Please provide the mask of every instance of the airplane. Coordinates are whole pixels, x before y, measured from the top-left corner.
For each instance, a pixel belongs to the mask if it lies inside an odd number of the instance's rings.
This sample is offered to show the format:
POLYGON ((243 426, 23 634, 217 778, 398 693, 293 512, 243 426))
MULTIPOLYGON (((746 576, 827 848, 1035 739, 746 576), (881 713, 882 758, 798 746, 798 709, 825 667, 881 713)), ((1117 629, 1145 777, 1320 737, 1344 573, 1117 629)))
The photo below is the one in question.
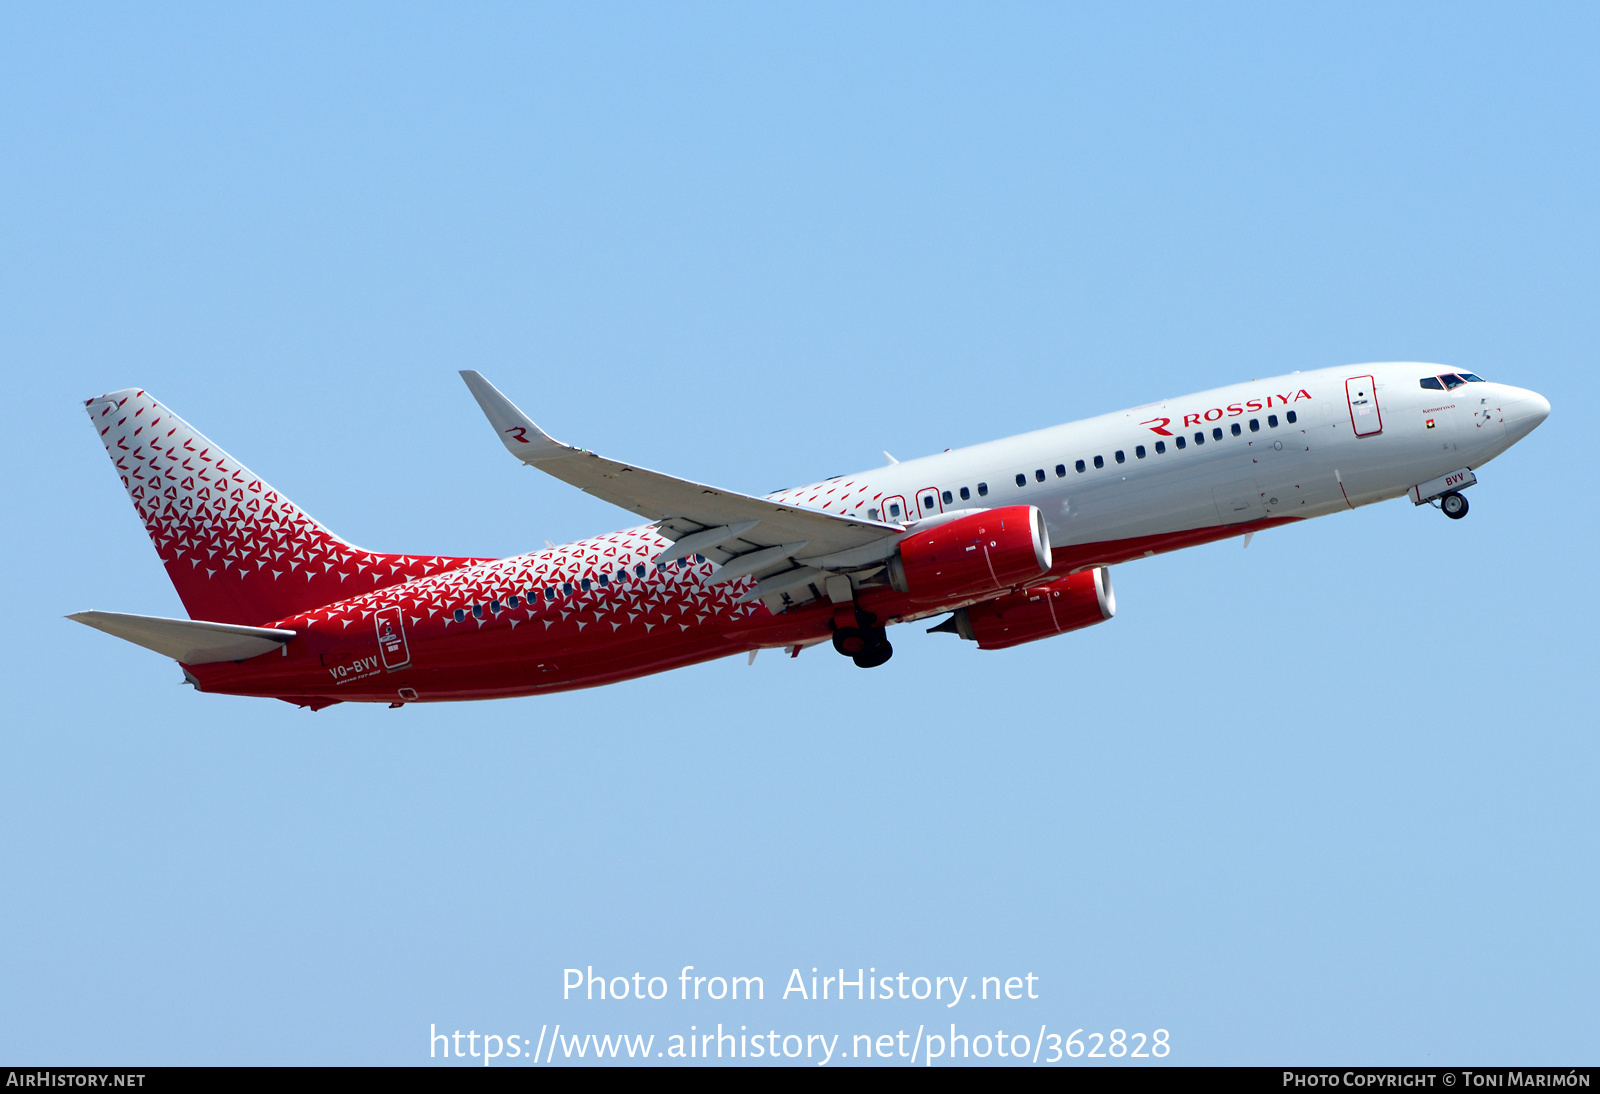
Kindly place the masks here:
POLYGON ((503 446, 521 462, 644 518, 647 524, 505 559, 378 553, 345 542, 145 392, 130 388, 85 401, 86 409, 191 619, 182 620, 87 610, 68 617, 177 660, 187 681, 201 692, 277 698, 314 711, 342 701, 408 703, 528 696, 611 683, 740 653, 801 649, 826 642, 864 669, 891 659, 887 627, 947 615, 932 628, 994 651, 1092 626, 1115 615, 1111 565, 1266 529, 1402 496, 1462 519, 1477 471, 1545 421, 1551 406, 1541 395, 1446 366, 1404 362, 1328 368, 1229 386, 898 463, 757 497, 681 479, 553 440, 477 371, 460 373, 503 446))

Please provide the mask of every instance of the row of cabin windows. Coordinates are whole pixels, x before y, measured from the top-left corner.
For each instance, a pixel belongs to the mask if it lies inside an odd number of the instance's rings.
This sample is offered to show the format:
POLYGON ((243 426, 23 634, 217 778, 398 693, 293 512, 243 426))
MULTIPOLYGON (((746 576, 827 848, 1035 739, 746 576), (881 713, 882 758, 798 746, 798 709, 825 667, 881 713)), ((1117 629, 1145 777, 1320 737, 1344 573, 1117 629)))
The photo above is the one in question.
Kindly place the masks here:
MULTIPOLYGON (((900 521, 905 515, 898 504, 890 503, 884 516, 890 521, 900 521)), ((957 491, 962 502, 970 501, 973 495, 971 488, 964 486, 957 491)), ((987 482, 979 482, 976 487, 978 497, 986 497, 990 491, 987 482)), ((921 501, 925 510, 931 510, 935 504, 932 495, 925 495, 921 501)), ((945 506, 953 504, 953 496, 951 491, 945 490, 940 493, 945 506)), ((867 511, 868 520, 880 520, 880 509, 870 507, 867 511)))
MULTIPOLYGON (((899 521, 903 517, 898 504, 892 503, 888 507, 887 519, 899 521)), ((934 495, 928 494, 921 499, 923 511, 931 511, 935 505, 934 495)), ((1255 417, 1248 420, 1248 430, 1253 433, 1261 431, 1261 421, 1255 417)), ((1241 437, 1245 429, 1238 421, 1230 425, 1231 436, 1241 437)), ((1192 436, 1197 447, 1206 443, 1205 431, 1196 431, 1192 436)), ((1056 478, 1065 478, 1067 473, 1066 464, 1058 464, 1053 468, 1056 478)), ((1211 429, 1212 440, 1221 441, 1225 436, 1224 430, 1219 426, 1211 429)), ((1173 438, 1176 449, 1184 450, 1188 442, 1182 434, 1173 438)), ((1106 467, 1103 454, 1092 457, 1093 466, 1098 470, 1106 467)), ((1145 445, 1136 445, 1134 451, 1136 459, 1146 459, 1147 453, 1145 445)), ((1276 414, 1267 415, 1267 428, 1278 428, 1280 423, 1276 414)), ((1017 473, 1014 480, 1018 488, 1026 487, 1027 477, 1025 473, 1017 473)), ((1040 483, 1047 481, 1046 472, 1043 468, 1034 470, 1034 479, 1040 483)), ((971 490, 964 486, 958 490, 961 501, 971 501, 971 490)), ((1077 459, 1074 466, 1077 473, 1085 473, 1088 465, 1084 459, 1077 459)), ((947 506, 953 503, 952 491, 945 490, 941 492, 942 502, 947 506)), ((1297 424, 1297 411, 1286 411, 1285 419, 1288 424, 1297 424)), ((1157 454, 1164 454, 1167 450, 1165 441, 1156 441, 1153 448, 1157 454)), ((987 496, 989 488, 987 483, 979 482, 976 493, 981 497, 987 496)), ((1114 454, 1115 463, 1122 464, 1126 462, 1125 450, 1117 450, 1114 454)), ((879 509, 868 509, 868 519, 879 520, 879 509)))
MULTIPOLYGON (((530 606, 538 601, 552 602, 575 593, 575 585, 570 580, 557 585, 530 589, 522 596, 511 594, 503 600, 494 599, 485 604, 479 603, 454 610, 453 617, 456 622, 464 622, 468 612, 476 619, 484 619, 486 606, 490 614, 497 614, 503 609, 516 609, 526 599, 530 606)), ((629 578, 629 571, 625 568, 617 570, 614 576, 609 572, 600 574, 593 578, 582 578, 576 584, 577 591, 588 592, 595 587, 608 588, 613 580, 618 584, 624 584, 629 578)), ((684 557, 672 563, 655 563, 657 572, 665 572, 670 568, 684 569, 693 563, 705 563, 704 555, 696 554, 692 558, 684 557)), ((633 568, 633 577, 643 579, 647 573, 646 564, 636 564, 633 568)))
MULTIPOLYGON (((1240 437, 1245 429, 1238 421, 1230 425, 1231 436, 1240 437)), ((1133 453, 1137 459, 1146 459, 1147 453, 1145 445, 1136 445, 1133 453)), ((1224 430, 1219 426, 1211 429, 1212 439, 1219 441, 1225 438, 1224 430)), ((1259 432, 1261 428, 1260 420, 1252 417, 1248 423, 1249 432, 1259 432)), ((1077 459, 1074 465, 1076 472, 1085 473, 1089 464, 1083 459, 1077 459)), ((1207 439, 1204 431, 1197 431, 1193 435, 1195 445, 1203 445, 1207 439)), ((1092 458, 1093 466, 1097 469, 1105 468, 1105 459, 1101 454, 1092 458)), ((1125 450, 1116 450, 1113 458, 1118 465, 1126 462, 1125 450)), ((1066 466, 1058 463, 1054 468, 1056 477, 1063 479, 1066 475, 1066 466)), ((1179 434, 1174 440, 1176 447, 1181 450, 1187 447, 1186 438, 1179 434)), ((1268 415, 1267 422, 1269 428, 1277 428, 1279 424, 1278 415, 1268 415)), ((1167 451, 1165 441, 1157 441, 1154 445, 1156 453, 1163 454, 1167 451)), ((1034 476, 1037 482, 1047 481, 1044 469, 1035 469, 1034 476)), ((1288 424, 1297 423, 1297 411, 1288 411, 1285 416, 1288 424)), ((1026 482, 1026 475, 1019 472, 1016 476, 1017 487, 1023 487, 1026 482)))

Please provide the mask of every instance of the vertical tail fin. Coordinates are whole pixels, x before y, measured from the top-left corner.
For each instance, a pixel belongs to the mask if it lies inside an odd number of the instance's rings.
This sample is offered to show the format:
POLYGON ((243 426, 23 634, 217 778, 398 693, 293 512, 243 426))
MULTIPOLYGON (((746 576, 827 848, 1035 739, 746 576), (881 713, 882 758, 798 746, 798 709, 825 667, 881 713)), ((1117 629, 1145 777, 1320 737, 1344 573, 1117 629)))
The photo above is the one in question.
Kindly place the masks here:
POLYGON ((86 401, 87 411, 191 619, 253 625, 285 618, 359 594, 480 560, 472 559, 382 554, 360 549, 339 538, 142 390, 127 389, 86 401))

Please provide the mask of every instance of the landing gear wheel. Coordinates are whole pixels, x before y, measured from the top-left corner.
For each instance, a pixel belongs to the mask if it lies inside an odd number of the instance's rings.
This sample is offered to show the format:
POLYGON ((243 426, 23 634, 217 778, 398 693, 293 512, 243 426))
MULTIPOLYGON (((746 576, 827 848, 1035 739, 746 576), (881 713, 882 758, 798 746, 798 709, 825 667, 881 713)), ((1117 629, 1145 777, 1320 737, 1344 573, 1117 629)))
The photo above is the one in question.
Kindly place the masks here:
POLYGON ((883 665, 892 657, 893 651, 892 646, 885 638, 852 658, 856 666, 862 668, 873 668, 883 665))
POLYGON ((1441 508, 1447 517, 1454 519, 1461 519, 1469 512, 1469 505, 1466 497, 1458 493, 1452 492, 1441 496, 1441 508))
POLYGON ((872 644, 868 634, 858 627, 845 627, 835 628, 832 638, 833 646, 840 654, 851 657, 855 657, 868 651, 872 644))

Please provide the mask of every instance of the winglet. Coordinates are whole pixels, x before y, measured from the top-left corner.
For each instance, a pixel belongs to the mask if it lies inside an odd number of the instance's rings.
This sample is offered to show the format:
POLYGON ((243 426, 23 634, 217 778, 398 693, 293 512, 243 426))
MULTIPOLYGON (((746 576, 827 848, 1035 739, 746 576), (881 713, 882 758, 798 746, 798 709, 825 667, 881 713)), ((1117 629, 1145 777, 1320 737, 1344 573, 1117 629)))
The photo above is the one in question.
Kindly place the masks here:
POLYGON ((504 445, 514 456, 529 464, 578 453, 578 450, 555 440, 538 428, 528 417, 476 370, 462 370, 460 374, 504 445))

